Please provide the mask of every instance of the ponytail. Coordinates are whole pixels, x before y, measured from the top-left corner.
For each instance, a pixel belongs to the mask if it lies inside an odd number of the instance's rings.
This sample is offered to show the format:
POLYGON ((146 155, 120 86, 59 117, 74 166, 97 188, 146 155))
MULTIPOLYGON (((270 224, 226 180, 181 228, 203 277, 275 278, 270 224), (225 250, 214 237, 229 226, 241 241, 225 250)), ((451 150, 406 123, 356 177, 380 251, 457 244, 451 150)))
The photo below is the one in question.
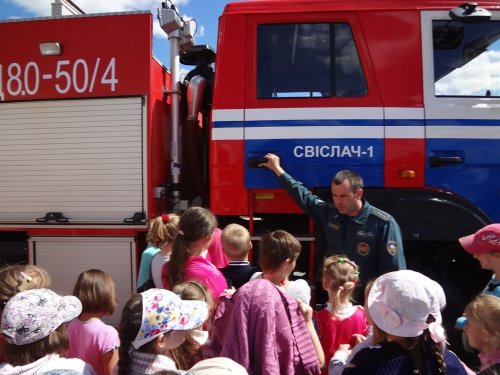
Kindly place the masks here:
MULTIPOLYGON (((428 329, 426 329, 418 338, 408 339, 407 338, 408 348, 414 369, 413 374, 422 374, 423 363, 422 356, 429 356, 434 360, 437 372, 432 372, 438 374, 445 374, 446 370, 446 366, 444 357, 442 344, 434 342, 428 329)), ((435 318, 430 314, 426 323, 431 323, 435 321, 435 318)))
POLYGON ((177 236, 174 241, 171 256, 169 262, 167 262, 165 279, 168 283, 167 288, 171 289, 176 285, 183 281, 185 266, 190 254, 190 250, 191 244, 212 234, 217 226, 217 221, 214 215, 207 209, 200 207, 191 207, 182 214, 179 223, 179 231, 177 236))
POLYGON ((324 262, 323 271, 323 276, 330 280, 329 283, 329 294, 334 292, 332 304, 335 307, 339 306, 342 302, 346 300, 350 301, 354 290, 357 284, 359 277, 358 267, 355 263, 344 256, 337 255, 328 257, 324 262))
POLYGON ((179 234, 176 238, 173 245, 172 252, 170 258, 166 265, 167 270, 166 277, 168 289, 172 290, 172 288, 183 281, 185 265, 189 256, 189 244, 187 243, 184 235, 179 234))

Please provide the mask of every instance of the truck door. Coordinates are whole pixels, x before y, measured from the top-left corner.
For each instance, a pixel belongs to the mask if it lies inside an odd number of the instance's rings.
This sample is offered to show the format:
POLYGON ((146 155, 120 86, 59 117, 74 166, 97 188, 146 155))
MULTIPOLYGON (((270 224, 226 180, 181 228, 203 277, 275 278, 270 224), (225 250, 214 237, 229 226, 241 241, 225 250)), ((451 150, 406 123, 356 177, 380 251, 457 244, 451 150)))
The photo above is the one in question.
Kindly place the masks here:
POLYGON ((422 13, 422 36, 424 91, 426 135, 426 186, 442 188, 465 197, 482 210, 494 221, 500 221, 500 188, 498 176, 500 176, 500 79, 498 67, 500 66, 500 12, 494 12, 490 21, 476 23, 464 23, 450 19, 448 12, 431 11, 422 13))
MULTIPOLYGON (((382 104, 369 61, 359 21, 355 12, 304 12, 276 13, 275 9, 268 14, 251 15, 246 18, 246 50, 248 54, 245 76, 244 138, 245 158, 259 157, 270 151, 279 155, 286 170, 309 187, 329 186, 333 175, 347 165, 362 174, 367 184, 382 186, 384 181, 384 125, 382 104)), ((270 176, 269 172, 245 166, 245 187, 249 189, 258 188, 274 188, 279 186, 276 178, 270 176)))

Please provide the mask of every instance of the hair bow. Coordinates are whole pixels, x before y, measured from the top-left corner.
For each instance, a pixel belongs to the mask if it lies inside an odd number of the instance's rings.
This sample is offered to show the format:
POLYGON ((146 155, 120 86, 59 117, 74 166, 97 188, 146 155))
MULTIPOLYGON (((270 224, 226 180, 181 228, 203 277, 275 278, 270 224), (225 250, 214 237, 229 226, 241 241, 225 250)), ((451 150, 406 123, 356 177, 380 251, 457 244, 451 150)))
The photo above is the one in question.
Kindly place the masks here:
POLYGON ((431 337, 434 342, 438 344, 446 341, 446 337, 445 331, 441 324, 435 323, 437 322, 433 322, 429 324, 428 329, 430 333, 431 337))
POLYGON ((163 223, 164 224, 168 223, 170 218, 169 219, 169 215, 167 214, 162 214, 161 216, 163 223))

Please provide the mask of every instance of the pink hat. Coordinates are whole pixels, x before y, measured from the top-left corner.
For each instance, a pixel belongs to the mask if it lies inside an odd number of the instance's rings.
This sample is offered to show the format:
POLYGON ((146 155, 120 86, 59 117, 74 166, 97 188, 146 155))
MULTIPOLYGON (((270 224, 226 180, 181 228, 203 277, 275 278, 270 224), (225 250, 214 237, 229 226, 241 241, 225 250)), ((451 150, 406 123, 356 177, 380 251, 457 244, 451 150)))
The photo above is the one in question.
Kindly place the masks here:
POLYGON ((484 227, 473 234, 459 238, 459 241, 462 247, 468 252, 472 254, 480 254, 489 252, 494 251, 500 251, 500 224, 492 224, 484 227))
POLYGON ((416 337, 421 335, 425 329, 432 329, 431 334, 435 331, 442 331, 434 341, 439 342, 443 340, 444 331, 440 325, 442 321, 441 311, 446 303, 444 291, 440 285, 426 276, 417 272, 409 270, 401 270, 384 274, 375 280, 368 296, 368 309, 371 317, 376 325, 385 332, 400 337, 416 337), (435 318, 435 322, 431 328, 427 321, 429 314, 435 318))

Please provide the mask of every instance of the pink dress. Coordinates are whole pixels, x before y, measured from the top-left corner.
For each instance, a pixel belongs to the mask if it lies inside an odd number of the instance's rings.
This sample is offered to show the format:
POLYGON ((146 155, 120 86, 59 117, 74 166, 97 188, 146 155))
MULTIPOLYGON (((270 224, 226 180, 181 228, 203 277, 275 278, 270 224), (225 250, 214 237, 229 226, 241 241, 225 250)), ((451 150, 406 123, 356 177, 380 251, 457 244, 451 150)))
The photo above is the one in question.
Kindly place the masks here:
POLYGON ((119 348, 120 343, 117 330, 111 326, 107 325, 100 320, 94 319, 84 322, 75 317, 68 325, 68 330, 70 341, 67 358, 78 358, 91 365, 94 369, 97 375, 104 375, 104 369, 101 356, 105 353, 119 348))

